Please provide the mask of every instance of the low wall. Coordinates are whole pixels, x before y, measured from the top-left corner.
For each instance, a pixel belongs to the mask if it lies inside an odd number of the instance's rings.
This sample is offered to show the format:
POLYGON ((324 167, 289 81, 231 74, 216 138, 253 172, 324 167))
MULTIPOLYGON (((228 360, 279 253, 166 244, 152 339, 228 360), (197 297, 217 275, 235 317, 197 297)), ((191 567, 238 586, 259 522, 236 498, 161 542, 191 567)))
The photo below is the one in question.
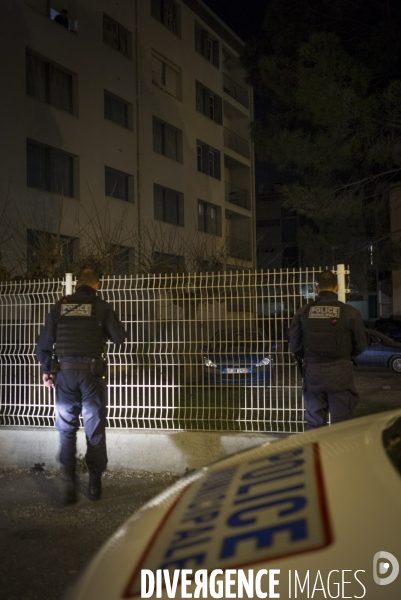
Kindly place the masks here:
MULTIPOLYGON (((125 430, 107 429, 107 443, 110 469, 122 468, 137 471, 161 472, 165 471, 181 474, 188 470, 196 469, 234 453, 264 443, 272 442, 285 438, 286 434, 274 434, 223 432, 198 432, 125 430)), ((52 428, 14 427, 0 427, 0 467, 33 467, 35 463, 43 463, 50 467, 57 466, 58 440, 58 432, 52 428)), ((78 455, 85 455, 86 443, 84 431, 80 430, 78 434, 78 442, 77 451, 78 455)))

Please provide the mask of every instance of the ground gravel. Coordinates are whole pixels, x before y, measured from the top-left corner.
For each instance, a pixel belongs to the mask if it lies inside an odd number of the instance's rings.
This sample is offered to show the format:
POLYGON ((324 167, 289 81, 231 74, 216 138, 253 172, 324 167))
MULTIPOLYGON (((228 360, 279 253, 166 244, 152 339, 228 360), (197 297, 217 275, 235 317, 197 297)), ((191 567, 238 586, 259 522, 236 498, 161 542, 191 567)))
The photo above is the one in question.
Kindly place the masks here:
POLYGON ((103 499, 99 502, 90 502, 87 497, 88 475, 81 472, 79 500, 75 506, 60 507, 63 494, 63 486, 59 469, 49 469, 40 464, 28 469, 0 469, 0 600, 58 600, 71 585, 99 548, 120 525, 146 502, 176 481, 178 477, 169 473, 132 472, 125 470, 107 472, 103 479, 103 499))

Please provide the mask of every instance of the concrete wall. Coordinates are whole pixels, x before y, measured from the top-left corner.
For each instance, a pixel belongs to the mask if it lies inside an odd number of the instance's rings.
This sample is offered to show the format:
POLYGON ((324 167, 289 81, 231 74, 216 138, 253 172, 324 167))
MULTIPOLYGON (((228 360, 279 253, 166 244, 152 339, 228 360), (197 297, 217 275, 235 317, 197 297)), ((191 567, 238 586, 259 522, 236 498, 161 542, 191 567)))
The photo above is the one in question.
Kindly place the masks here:
MULTIPOLYGON (((236 433, 212 432, 163 432, 107 429, 107 443, 109 460, 108 469, 116 469, 123 468, 135 471, 145 470, 152 472, 161 472, 165 471, 182 474, 187 470, 197 469, 236 452, 262 444, 276 441, 284 438, 285 434, 236 433)), ((54 428, 0 427, 0 467, 33 467, 35 463, 44 463, 49 467, 58 466, 57 456, 58 448, 58 433, 54 428)), ((77 455, 85 456, 86 446, 84 433, 81 429, 78 433, 77 455)))

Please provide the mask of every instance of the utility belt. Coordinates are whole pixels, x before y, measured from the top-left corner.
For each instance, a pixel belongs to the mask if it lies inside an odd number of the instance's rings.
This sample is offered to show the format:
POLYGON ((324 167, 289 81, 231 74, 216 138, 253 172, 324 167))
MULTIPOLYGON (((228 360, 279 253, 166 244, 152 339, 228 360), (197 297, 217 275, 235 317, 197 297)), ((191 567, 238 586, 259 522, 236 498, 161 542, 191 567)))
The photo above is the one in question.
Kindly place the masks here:
POLYGON ((316 357, 304 357, 303 361, 305 365, 309 364, 322 363, 329 363, 343 361, 347 361, 351 362, 353 359, 349 356, 329 357, 318 356, 316 357))
POLYGON ((51 369, 51 374, 57 374, 61 370, 88 370, 92 375, 105 379, 107 374, 107 358, 106 356, 91 358, 91 362, 60 362, 58 356, 52 356, 51 369))

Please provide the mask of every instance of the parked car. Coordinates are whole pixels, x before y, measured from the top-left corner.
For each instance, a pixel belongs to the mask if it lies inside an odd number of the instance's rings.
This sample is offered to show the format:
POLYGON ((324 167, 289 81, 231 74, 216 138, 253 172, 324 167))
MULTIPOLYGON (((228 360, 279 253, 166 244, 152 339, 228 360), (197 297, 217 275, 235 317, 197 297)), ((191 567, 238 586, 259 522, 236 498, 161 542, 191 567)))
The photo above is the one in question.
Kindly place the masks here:
POLYGON ((274 382, 275 366, 270 344, 265 339, 263 330, 238 330, 228 331, 222 330, 217 332, 212 340, 206 348, 203 361, 205 382, 209 384, 255 384, 268 385, 274 382))
POLYGON ((401 342, 401 320, 392 318, 383 318, 377 320, 374 325, 374 329, 383 334, 389 337, 395 341, 401 342))
POLYGON ((362 366, 385 367, 390 368, 393 372, 401 373, 401 343, 397 342, 377 331, 372 329, 366 329, 369 344, 366 350, 356 358, 362 366))
POLYGON ((96 556, 65 600, 117 600, 123 598, 210 598, 207 583, 215 590, 218 582, 221 591, 212 595, 219 598, 313 598, 364 598, 368 600, 400 600, 400 582, 398 561, 401 557, 401 539, 399 527, 399 508, 401 492, 401 410, 397 409, 292 436, 273 443, 267 443, 236 454, 191 473, 145 505, 118 529, 96 556), (245 579, 252 580, 254 593, 237 594, 240 571, 245 579), (206 595, 197 585, 206 582, 206 595))

